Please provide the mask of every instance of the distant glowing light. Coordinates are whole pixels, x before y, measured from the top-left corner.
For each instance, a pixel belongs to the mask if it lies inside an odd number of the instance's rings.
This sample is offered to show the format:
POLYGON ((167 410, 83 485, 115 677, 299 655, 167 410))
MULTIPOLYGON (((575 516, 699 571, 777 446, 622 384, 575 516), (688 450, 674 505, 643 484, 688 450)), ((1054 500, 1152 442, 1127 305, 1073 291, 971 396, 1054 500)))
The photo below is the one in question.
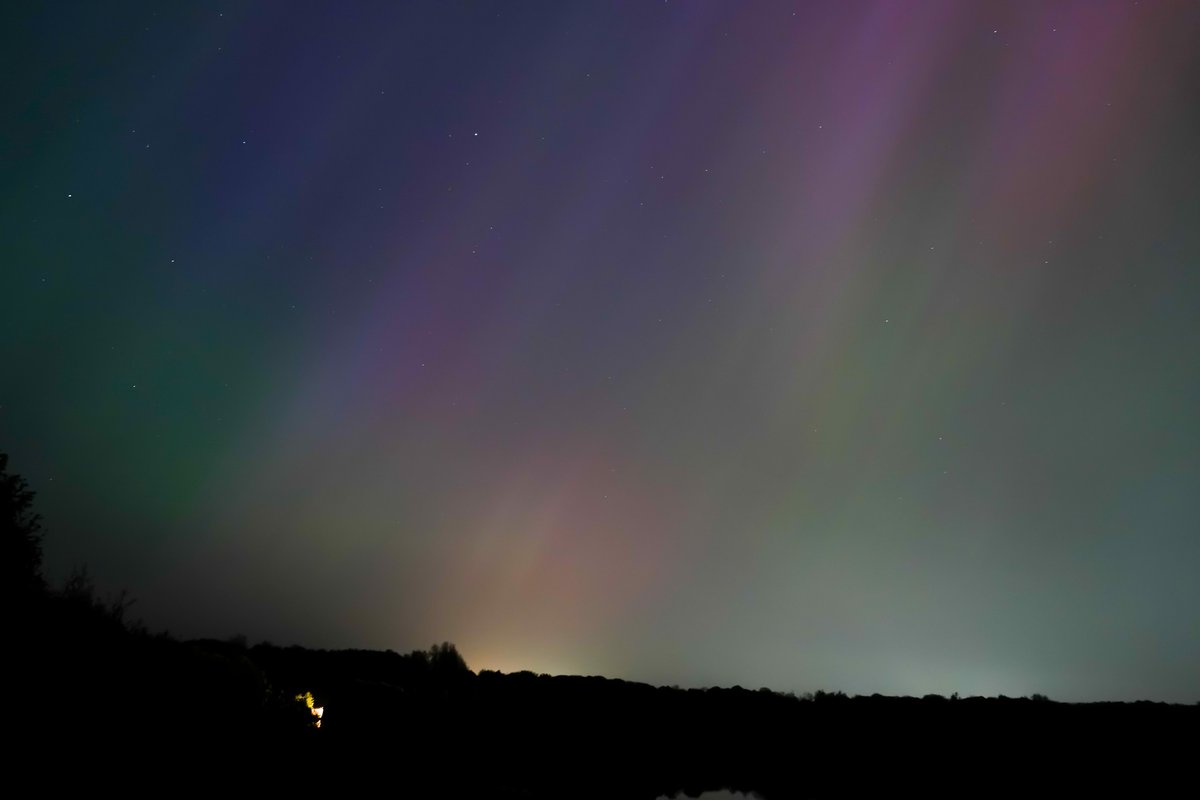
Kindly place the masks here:
POLYGON ((296 695, 294 700, 304 703, 312 716, 316 718, 314 726, 320 729, 324 710, 324 706, 316 707, 313 696, 311 692, 304 692, 306 693, 296 695))

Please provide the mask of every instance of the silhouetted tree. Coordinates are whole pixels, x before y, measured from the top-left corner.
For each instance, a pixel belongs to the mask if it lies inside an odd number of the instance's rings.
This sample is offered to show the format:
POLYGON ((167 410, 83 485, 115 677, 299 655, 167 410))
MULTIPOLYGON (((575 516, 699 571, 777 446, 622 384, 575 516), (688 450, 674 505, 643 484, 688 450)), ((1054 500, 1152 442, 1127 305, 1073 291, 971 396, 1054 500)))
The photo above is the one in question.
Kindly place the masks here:
POLYGON ((444 642, 440 645, 434 643, 429 652, 429 662, 432 673, 436 676, 450 677, 467 673, 469 669, 464 659, 453 644, 448 642, 444 642))
POLYGON ((75 614, 86 613, 92 617, 94 624, 105 625, 116 631, 144 633, 144 627, 140 621, 131 623, 126 618, 126 612, 135 602, 124 589, 106 602, 98 597, 89 571, 85 565, 74 569, 63 585, 62 589, 52 593, 62 602, 73 607, 75 614))
POLYGON ((31 511, 34 495, 21 475, 8 473, 8 455, 0 451, 0 568, 5 592, 15 599, 26 598, 44 592, 45 582, 42 574, 41 517, 31 511))

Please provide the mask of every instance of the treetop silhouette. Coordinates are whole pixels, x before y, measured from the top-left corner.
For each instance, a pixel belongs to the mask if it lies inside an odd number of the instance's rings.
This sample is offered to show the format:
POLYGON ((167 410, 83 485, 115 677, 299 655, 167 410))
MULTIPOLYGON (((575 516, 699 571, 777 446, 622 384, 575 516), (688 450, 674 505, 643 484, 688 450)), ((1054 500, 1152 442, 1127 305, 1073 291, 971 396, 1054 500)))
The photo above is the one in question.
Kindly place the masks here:
POLYGON ((3 577, 4 591, 15 597, 22 597, 36 594, 44 590, 45 582, 42 572, 42 539, 41 516, 31 511, 35 494, 21 475, 8 472, 8 455, 0 451, 0 567, 3 577))

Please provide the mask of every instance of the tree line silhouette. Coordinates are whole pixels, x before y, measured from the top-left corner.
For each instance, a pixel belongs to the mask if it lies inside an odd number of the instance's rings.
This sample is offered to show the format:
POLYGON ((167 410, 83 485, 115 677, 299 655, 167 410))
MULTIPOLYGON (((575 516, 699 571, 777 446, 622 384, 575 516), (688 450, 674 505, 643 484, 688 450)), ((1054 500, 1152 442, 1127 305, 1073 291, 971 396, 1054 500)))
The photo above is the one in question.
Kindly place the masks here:
POLYGON ((1009 787, 1075 790, 1135 765, 1154 763, 1157 771, 1135 773, 1142 782, 1188 769, 1195 757, 1200 707, 1159 703, 1057 703, 1039 694, 1026 698, 848 696, 838 691, 804 695, 738 688, 680 689, 598 677, 472 671, 450 642, 409 653, 250 645, 243 638, 181 641, 129 620, 129 598, 99 599, 85 570, 53 589, 42 574, 42 522, 33 510, 34 494, 0 452, 0 535, 10 622, 4 720, 17 737, 11 763, 83 763, 90 758, 110 770, 119 758, 137 760, 139 773, 175 782, 200 769, 235 774, 322 774, 342 789, 363 789, 385 779, 401 791, 496 797, 670 797, 726 787, 774 798, 854 794, 897 786, 940 793, 1009 787))

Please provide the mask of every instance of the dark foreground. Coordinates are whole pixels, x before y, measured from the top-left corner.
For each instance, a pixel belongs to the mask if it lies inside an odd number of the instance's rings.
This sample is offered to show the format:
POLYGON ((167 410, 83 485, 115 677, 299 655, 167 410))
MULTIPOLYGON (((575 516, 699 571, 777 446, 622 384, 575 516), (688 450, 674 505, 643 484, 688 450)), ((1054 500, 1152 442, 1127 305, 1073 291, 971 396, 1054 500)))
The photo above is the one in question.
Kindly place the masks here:
POLYGON ((853 697, 825 693, 804 697, 736 688, 684 690, 600 678, 471 672, 451 645, 410 653, 312 650, 214 641, 182 642, 129 629, 111 607, 54 594, 29 604, 15 623, 4 719, 17 744, 8 750, 10 766, 99 785, 181 790, 199 779, 304 784, 356 794, 385 790, 389 796, 653 798, 729 787, 771 798, 854 795, 897 788, 937 794, 1040 793, 1123 786, 1166 791, 1168 780, 1194 774, 1200 706, 1135 703, 1064 704, 1038 698, 853 697), (320 726, 302 699, 307 692, 324 711, 320 726))

